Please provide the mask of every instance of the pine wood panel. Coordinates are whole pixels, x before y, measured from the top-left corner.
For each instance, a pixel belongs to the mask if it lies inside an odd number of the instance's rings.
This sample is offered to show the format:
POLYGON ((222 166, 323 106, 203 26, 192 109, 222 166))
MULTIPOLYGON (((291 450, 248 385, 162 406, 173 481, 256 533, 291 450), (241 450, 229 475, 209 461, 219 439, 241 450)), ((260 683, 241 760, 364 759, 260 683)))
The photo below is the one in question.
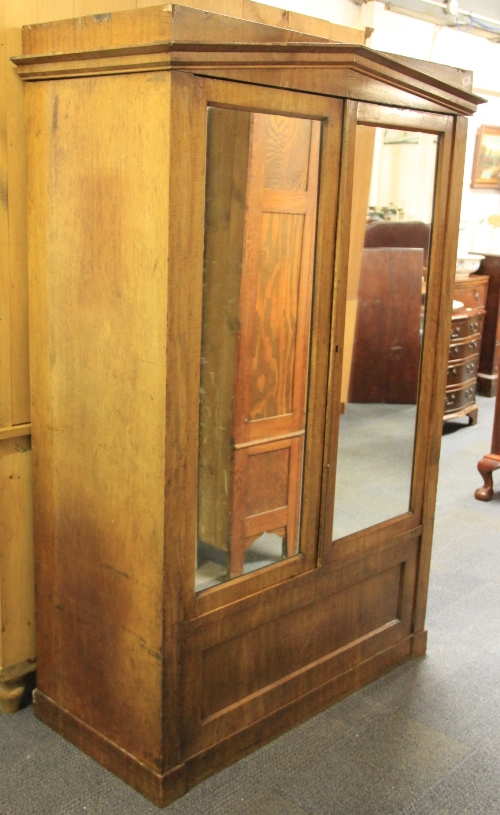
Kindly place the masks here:
MULTIPOLYGON (((4 35, 0 42, 0 311, 2 318, 0 322, 0 428, 11 426, 11 350, 10 309, 10 277, 9 242, 8 185, 8 138, 7 115, 7 89, 6 85, 7 71, 7 49, 4 35)), ((4 7, 3 1, 0 6, 0 22, 2 34, 5 30, 4 7)))
MULTIPOLYGON (((34 661, 35 653, 34 601, 33 592, 33 553, 32 542, 33 528, 31 492, 31 447, 29 435, 14 439, 0 440, 0 629, 2 633, 0 640, 0 682, 2 676, 13 675, 15 666, 20 666, 28 660, 34 661)), ((26 672, 20 667, 18 676, 26 672)))

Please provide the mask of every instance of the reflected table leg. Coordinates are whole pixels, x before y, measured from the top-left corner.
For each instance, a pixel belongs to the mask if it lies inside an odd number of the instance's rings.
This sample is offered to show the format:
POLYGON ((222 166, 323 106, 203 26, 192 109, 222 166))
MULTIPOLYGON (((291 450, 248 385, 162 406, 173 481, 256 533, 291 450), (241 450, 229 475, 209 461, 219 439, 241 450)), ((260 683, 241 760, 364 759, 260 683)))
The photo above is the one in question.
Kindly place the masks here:
POLYGON ((488 454, 479 461, 477 467, 484 481, 484 485, 475 491, 475 498, 484 501, 488 501, 492 499, 494 490, 493 489, 493 481, 492 472, 500 468, 500 455, 492 454, 488 454))

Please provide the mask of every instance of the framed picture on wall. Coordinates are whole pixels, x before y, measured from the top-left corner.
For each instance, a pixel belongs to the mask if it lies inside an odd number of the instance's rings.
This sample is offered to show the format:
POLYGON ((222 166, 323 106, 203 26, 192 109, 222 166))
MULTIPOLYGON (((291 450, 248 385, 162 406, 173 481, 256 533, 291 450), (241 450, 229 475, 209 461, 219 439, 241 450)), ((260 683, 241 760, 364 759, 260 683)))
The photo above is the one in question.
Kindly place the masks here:
POLYGON ((500 126, 481 125, 477 135, 473 165, 471 185, 474 188, 493 188, 498 189, 500 178, 500 126))

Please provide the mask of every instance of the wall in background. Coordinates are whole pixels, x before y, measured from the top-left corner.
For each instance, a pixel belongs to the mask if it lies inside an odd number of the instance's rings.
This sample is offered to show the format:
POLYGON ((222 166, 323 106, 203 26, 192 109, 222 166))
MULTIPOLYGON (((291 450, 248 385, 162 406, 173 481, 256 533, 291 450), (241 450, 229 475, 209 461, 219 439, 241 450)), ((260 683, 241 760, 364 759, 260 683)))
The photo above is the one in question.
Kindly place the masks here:
POLYGON ((477 132, 482 124, 500 125, 500 44, 468 32, 440 26, 388 10, 383 2, 375 0, 359 5, 346 0, 293 0, 296 11, 307 6, 311 12, 327 19, 334 14, 336 23, 374 29, 372 36, 367 40, 367 45, 378 50, 467 69, 474 72, 474 91, 487 99, 487 104, 479 106, 477 113, 469 119, 467 148, 462 199, 462 225, 467 232, 466 243, 484 251, 489 248, 484 245, 490 216, 500 215, 500 190, 490 189, 484 190, 472 189, 470 185, 473 159, 477 132))

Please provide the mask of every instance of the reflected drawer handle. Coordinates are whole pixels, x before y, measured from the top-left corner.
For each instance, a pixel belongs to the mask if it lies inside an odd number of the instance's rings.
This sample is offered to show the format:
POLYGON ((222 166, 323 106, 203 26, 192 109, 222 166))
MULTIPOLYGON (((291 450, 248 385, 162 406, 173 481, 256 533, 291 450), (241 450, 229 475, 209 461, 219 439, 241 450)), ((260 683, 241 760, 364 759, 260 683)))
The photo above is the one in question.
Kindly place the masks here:
POLYGON ((450 372, 452 375, 456 375, 457 374, 457 370, 456 368, 452 368, 450 372))
POLYGON ((455 346, 453 350, 455 354, 459 355, 459 347, 457 346, 455 346))
POLYGON ((479 296, 480 296, 478 292, 475 292, 475 299, 478 300, 479 300, 479 296))
POLYGON ((475 332, 478 330, 478 322, 472 322, 470 326, 471 330, 475 332))
POLYGON ((477 342, 475 341, 469 344, 469 347, 471 350, 475 350, 477 346, 477 342))
POLYGON ((455 339, 460 337, 460 333, 459 331, 455 332, 454 333, 452 329, 450 336, 450 339, 455 339))
POLYGON ((475 364, 473 363, 469 363, 466 367, 466 373, 473 373, 475 369, 475 364))
POLYGON ((446 404, 448 405, 452 405, 454 402, 456 398, 455 394, 452 394, 446 397, 446 404))

